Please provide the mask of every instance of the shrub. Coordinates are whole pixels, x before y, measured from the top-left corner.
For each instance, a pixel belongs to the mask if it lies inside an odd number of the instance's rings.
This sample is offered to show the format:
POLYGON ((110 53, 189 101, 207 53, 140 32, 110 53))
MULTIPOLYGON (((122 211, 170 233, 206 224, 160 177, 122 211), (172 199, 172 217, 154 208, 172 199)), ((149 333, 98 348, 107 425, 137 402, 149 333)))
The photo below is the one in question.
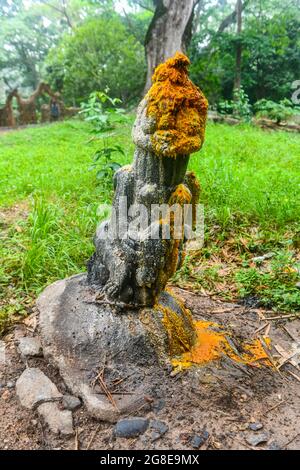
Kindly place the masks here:
POLYGON ((286 98, 278 103, 271 100, 263 99, 260 100, 255 103, 254 107, 257 117, 264 117, 269 118, 276 121, 278 124, 282 121, 286 121, 287 120, 294 115, 300 114, 300 108, 292 105, 294 104, 286 98))

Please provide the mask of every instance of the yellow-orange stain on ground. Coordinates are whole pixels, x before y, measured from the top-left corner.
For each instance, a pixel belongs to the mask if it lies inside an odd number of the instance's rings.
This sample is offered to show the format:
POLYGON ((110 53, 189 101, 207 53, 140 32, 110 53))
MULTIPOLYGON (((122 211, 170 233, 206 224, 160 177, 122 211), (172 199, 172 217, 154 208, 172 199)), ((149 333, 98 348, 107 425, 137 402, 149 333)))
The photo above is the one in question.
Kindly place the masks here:
POLYGON ((270 348, 270 338, 264 338, 266 346, 263 346, 261 340, 257 338, 251 341, 246 341, 238 345, 240 350, 236 352, 234 347, 230 344, 232 336, 215 323, 201 320, 193 322, 197 334, 197 338, 193 346, 179 356, 172 358, 172 364, 175 369, 185 369, 195 365, 204 365, 212 361, 221 359, 224 355, 241 364, 256 367, 260 367, 264 366, 273 367, 265 348, 270 348))

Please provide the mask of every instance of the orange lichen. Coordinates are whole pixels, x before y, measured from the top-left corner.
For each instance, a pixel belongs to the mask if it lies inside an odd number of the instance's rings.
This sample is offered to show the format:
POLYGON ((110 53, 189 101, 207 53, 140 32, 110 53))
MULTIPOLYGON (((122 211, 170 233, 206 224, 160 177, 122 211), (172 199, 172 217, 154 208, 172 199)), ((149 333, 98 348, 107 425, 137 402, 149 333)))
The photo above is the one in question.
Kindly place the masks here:
POLYGON ((154 151, 157 155, 169 157, 175 157, 178 155, 188 155, 199 150, 203 144, 208 104, 206 99, 200 89, 193 84, 189 78, 187 68, 190 63, 189 59, 182 53, 177 52, 174 57, 157 67, 153 76, 153 84, 147 95, 148 104, 147 109, 147 115, 155 119, 156 125, 156 130, 151 139, 154 151))
POLYGON ((172 193, 168 203, 170 207, 174 204, 178 204, 182 207, 186 204, 190 204, 192 200, 192 194, 189 189, 185 184, 179 184, 176 188, 174 192, 172 193))
POLYGON ((272 366, 269 358, 259 339, 241 344, 241 353, 238 355, 230 343, 230 337, 229 333, 221 329, 220 326, 214 323, 205 321, 196 321, 194 325, 197 335, 197 340, 189 351, 184 352, 180 357, 173 357, 172 362, 173 367, 180 370, 196 365, 203 365, 209 362, 220 359, 224 356, 227 356, 234 361, 241 364, 258 367, 264 366, 272 366))
MULTIPOLYGON (((263 346, 262 345, 261 341, 259 339, 255 339, 254 341, 247 343, 244 344, 244 351, 243 358, 246 363, 255 363, 255 361, 258 365, 260 360, 261 361, 266 362, 264 361, 270 362, 263 346)), ((269 339, 268 337, 264 339, 265 344, 269 347, 270 347, 270 337, 269 339)))
POLYGON ((181 314, 179 314, 170 308, 159 304, 156 307, 157 310, 163 313, 163 317, 162 322, 167 332, 169 345, 169 352, 171 356, 179 355, 188 351, 192 348, 196 338, 191 312, 182 305, 180 305, 181 314))
POLYGON ((173 275, 183 262, 184 256, 183 248, 184 230, 184 219, 182 209, 185 204, 190 204, 192 200, 192 195, 187 186, 183 184, 179 184, 170 196, 168 203, 170 210, 167 218, 159 220, 163 232, 163 224, 168 225, 170 233, 170 238, 162 241, 166 246, 165 262, 158 275, 156 283, 157 290, 161 290, 161 286, 165 286, 167 282, 173 275))

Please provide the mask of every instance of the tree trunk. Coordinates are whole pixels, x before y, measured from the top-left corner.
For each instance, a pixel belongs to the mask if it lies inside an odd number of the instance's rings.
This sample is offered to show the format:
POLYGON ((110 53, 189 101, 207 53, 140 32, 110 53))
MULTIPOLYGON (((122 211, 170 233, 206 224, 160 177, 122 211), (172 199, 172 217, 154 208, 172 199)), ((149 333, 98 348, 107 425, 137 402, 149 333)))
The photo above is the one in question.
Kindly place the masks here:
POLYGON ((155 67, 174 55, 178 51, 185 52, 191 37, 194 6, 198 3, 197 0, 153 0, 155 7, 155 12, 147 33, 145 41, 145 50, 147 62, 147 78, 144 92, 147 92, 151 85, 151 80, 155 67))
POLYGON ((241 88, 241 76, 242 54, 242 45, 240 36, 242 31, 242 0, 237 0, 236 7, 237 27, 237 31, 238 39, 236 49, 236 64, 235 71, 234 88, 234 92, 239 92, 241 88))

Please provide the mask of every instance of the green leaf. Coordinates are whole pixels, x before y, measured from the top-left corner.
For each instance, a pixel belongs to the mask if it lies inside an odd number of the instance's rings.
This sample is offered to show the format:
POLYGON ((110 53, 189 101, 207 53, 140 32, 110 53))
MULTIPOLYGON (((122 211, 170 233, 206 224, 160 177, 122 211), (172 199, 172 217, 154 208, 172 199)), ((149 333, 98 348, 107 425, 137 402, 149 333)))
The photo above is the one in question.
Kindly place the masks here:
POLYGON ((107 172, 105 170, 101 170, 97 172, 96 177, 99 180, 103 179, 107 177, 107 172))

